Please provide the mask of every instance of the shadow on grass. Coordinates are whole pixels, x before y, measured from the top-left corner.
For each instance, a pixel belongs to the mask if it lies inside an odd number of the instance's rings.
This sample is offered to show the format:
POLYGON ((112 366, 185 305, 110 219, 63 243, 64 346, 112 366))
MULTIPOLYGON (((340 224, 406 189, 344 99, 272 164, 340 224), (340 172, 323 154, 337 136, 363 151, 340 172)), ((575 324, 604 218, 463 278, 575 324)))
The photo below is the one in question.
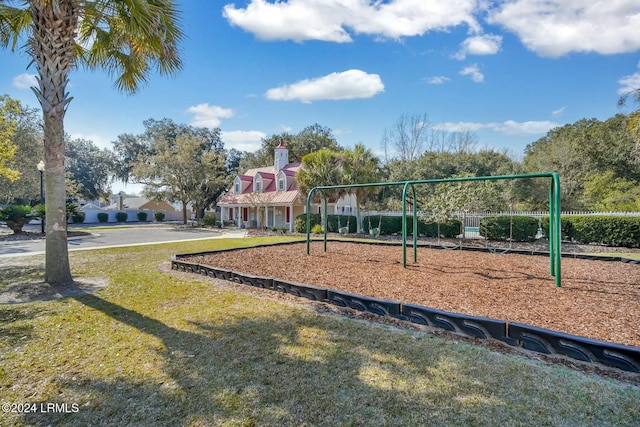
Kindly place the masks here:
POLYGON ((44 262, 40 262, 32 265, 29 265, 7 262, 0 265, 0 291, 6 288, 9 284, 39 281, 44 280, 44 262))
POLYGON ((0 305, 0 339, 10 347, 15 347, 21 343, 25 343, 31 340, 32 336, 33 326, 27 322, 47 313, 45 310, 30 306, 24 306, 16 308, 0 305))
POLYGON ((405 345, 412 337, 407 334, 370 332, 356 322, 343 321, 336 331, 336 319, 297 312, 274 315, 267 319, 230 311, 229 321, 219 323, 191 322, 194 332, 179 329, 91 294, 73 296, 77 301, 139 331, 152 335, 162 341, 163 347, 155 351, 169 380, 147 377, 136 379, 114 374, 108 382, 81 375, 57 378, 58 387, 89 398, 77 413, 46 413, 24 414, 24 421, 30 424, 85 425, 259 425, 480 425, 523 423, 535 418, 542 424, 555 422, 544 417, 560 413, 563 417, 581 425, 580 414, 567 413, 575 402, 552 394, 538 397, 534 403, 522 401, 493 376, 482 372, 483 366, 496 362, 483 360, 478 366, 473 363, 476 354, 466 355, 450 344, 435 338, 425 338, 414 345, 405 345))

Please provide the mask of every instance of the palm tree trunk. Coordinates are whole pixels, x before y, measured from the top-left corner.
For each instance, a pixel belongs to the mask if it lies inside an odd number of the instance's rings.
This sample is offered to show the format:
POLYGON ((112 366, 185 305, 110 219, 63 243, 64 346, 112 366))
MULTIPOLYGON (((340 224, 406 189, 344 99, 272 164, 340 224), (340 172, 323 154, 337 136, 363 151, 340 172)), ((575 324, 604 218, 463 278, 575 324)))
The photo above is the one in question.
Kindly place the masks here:
POLYGON ((77 19, 72 0, 47 1, 39 0, 31 0, 29 4, 32 20, 33 36, 31 40, 31 52, 37 67, 39 88, 33 89, 42 107, 44 123, 45 173, 46 250, 45 257, 45 282, 52 284, 59 284, 72 281, 69 262, 67 241, 66 201, 64 171, 64 118, 67 105, 71 100, 66 92, 69 72, 73 66, 75 55, 75 33, 77 25, 77 19))

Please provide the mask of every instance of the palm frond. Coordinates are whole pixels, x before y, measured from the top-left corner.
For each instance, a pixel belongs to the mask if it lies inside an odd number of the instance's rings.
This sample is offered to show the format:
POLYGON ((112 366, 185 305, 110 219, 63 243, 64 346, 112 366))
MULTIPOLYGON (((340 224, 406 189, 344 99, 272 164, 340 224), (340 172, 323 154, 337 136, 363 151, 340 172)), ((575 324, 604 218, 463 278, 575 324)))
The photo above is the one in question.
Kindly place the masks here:
POLYGON ((126 92, 133 93, 148 80, 153 70, 163 74, 173 74, 182 68, 178 47, 183 35, 179 27, 180 22, 177 10, 172 0, 132 0, 110 1, 102 0, 93 2, 89 7, 85 7, 83 18, 78 27, 78 42, 85 47, 84 55, 80 59, 89 68, 101 68, 116 76, 115 84, 118 89, 126 92))
POLYGON ((0 0, 0 45, 5 48, 9 47, 13 51, 15 48, 20 35, 29 31, 31 23, 31 17, 28 10, 7 5, 4 1, 0 0))

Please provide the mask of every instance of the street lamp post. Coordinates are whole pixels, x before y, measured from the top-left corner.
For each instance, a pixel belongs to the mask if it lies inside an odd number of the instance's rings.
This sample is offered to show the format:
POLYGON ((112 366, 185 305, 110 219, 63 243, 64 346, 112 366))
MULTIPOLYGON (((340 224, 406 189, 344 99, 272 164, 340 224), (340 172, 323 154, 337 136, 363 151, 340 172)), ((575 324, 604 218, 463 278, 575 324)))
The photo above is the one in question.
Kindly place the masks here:
MULTIPOLYGON (((44 201, 43 184, 43 174, 45 169, 45 165, 44 161, 40 161, 37 165, 37 168, 40 174, 40 205, 43 205, 44 201)), ((44 214, 41 219, 41 232, 44 233, 45 231, 45 225, 44 220, 45 222, 44 214)))

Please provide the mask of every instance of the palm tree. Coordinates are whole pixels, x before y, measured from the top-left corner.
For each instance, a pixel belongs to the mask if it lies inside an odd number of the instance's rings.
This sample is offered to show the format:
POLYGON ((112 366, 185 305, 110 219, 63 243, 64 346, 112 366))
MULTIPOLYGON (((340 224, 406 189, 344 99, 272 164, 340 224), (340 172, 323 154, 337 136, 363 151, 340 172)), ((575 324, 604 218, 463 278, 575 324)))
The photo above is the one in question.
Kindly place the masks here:
MULTIPOLYGON (((303 194, 308 195, 312 188, 319 186, 330 186, 343 184, 343 175, 341 153, 339 152, 327 149, 322 149, 317 151, 310 153, 302 157, 302 167, 298 172, 296 177, 299 187, 303 194)), ((334 197, 338 195, 338 191, 331 194, 327 194, 328 197, 334 197)), ((320 194, 315 193, 315 201, 319 201, 320 194)))
POLYGON ((179 28, 178 13, 172 0, 24 0, 19 7, 14 0, 0 0, 0 45, 15 50, 18 38, 25 37, 27 41, 25 48, 37 69, 38 88, 32 88, 42 108, 44 122, 46 231, 45 281, 53 285, 72 281, 68 257, 65 200, 64 155, 64 116, 71 98, 66 90, 69 72, 79 64, 92 68, 99 68, 116 75, 115 86, 124 92, 133 93, 147 80, 155 69, 162 74, 171 74, 182 68, 177 47, 183 33, 179 28))
MULTIPOLYGON (((352 151, 347 151, 344 166, 344 182, 347 184, 364 184, 378 182, 381 178, 381 172, 378 158, 368 149, 363 145, 357 144, 352 151)), ((374 189, 370 187, 355 188, 357 214, 358 230, 359 233, 361 228, 360 214, 361 210, 360 205, 365 199, 374 189)))

